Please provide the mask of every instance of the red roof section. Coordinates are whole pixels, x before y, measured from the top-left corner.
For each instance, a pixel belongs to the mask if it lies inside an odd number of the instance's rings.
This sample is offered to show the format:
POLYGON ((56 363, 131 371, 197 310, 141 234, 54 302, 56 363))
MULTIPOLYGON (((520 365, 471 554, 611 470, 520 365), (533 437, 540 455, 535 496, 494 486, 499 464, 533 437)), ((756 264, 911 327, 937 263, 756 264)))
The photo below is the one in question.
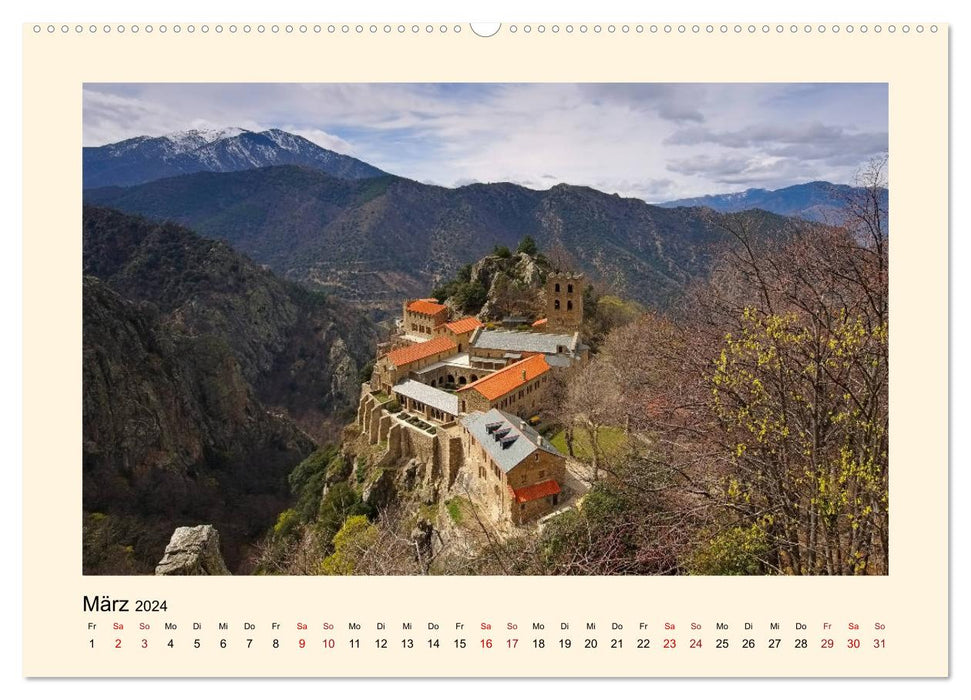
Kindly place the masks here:
POLYGON ((544 354, 537 354, 514 363, 490 375, 461 387, 458 391, 465 391, 474 388, 487 399, 491 401, 507 394, 533 379, 550 370, 544 354))
POLYGON ((548 320, 547 318, 541 318, 531 324, 533 328, 534 327, 538 327, 543 326, 547 324, 548 320))
POLYGON ((412 312, 429 315, 435 315, 448 308, 433 299, 419 299, 411 302, 406 306, 407 310, 412 312))
POLYGON ((525 503, 561 493, 560 487, 554 478, 518 489, 513 489, 514 498, 517 503, 525 503))
POLYGON ((396 367, 400 367, 445 351, 458 350, 456 345, 449 337, 441 336, 436 338, 420 343, 393 350, 387 354, 388 360, 396 367))
POLYGON ((480 320, 472 316, 470 316, 444 324, 453 334, 462 334, 473 330, 484 325, 480 320))

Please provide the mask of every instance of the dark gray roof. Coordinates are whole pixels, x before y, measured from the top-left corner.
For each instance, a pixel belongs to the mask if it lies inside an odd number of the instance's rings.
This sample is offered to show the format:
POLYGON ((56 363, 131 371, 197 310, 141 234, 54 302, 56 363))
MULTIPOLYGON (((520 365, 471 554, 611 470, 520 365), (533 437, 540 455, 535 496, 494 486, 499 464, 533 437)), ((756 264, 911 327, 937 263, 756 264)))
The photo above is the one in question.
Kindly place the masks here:
POLYGON ((485 412, 473 412, 460 419, 462 423, 471 434, 484 448, 503 471, 507 473, 529 456, 540 449, 557 456, 562 456, 551 444, 517 416, 495 409, 485 412))
POLYGON ((413 380, 407 379, 392 387, 393 392, 423 403, 453 416, 457 416, 459 412, 459 398, 455 395, 413 380))
POLYGON ((472 338, 471 347, 517 352, 527 351, 548 354, 557 354, 560 347, 566 348, 568 352, 574 352, 579 341, 577 334, 555 334, 524 331, 511 331, 489 330, 482 329, 472 338))
POLYGON ((565 368, 570 367, 572 363, 570 358, 559 355, 546 355, 547 363, 552 367, 565 368))

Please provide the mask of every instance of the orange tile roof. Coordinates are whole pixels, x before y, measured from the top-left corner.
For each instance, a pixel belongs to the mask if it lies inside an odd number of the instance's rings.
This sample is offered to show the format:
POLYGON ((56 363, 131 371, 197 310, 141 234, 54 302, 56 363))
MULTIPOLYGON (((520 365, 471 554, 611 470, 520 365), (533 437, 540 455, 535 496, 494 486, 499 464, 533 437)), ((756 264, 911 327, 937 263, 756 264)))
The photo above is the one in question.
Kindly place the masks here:
POLYGON ((518 489, 513 489, 514 498, 517 503, 524 503, 557 494, 561 493, 561 489, 555 479, 550 479, 545 481, 518 489))
POLYGON ((471 389, 475 389, 487 399, 491 401, 503 396, 518 388, 527 382, 550 370, 544 354, 536 354, 514 363, 494 373, 461 387, 458 391, 465 391, 471 389))
POLYGON ((547 324, 548 320, 547 318, 541 318, 531 324, 533 328, 534 327, 537 327, 542 326, 547 324))
POLYGON ((471 331, 484 325, 480 320, 472 316, 463 318, 444 324, 452 333, 459 334, 471 331))
POLYGON ((413 301, 406 306, 407 310, 417 313, 429 315, 434 315, 448 308, 433 299, 419 299, 414 301, 413 301))
POLYGON ((444 336, 394 350, 387 354, 388 360, 396 367, 400 367, 445 351, 457 351, 457 346, 452 340, 444 336))

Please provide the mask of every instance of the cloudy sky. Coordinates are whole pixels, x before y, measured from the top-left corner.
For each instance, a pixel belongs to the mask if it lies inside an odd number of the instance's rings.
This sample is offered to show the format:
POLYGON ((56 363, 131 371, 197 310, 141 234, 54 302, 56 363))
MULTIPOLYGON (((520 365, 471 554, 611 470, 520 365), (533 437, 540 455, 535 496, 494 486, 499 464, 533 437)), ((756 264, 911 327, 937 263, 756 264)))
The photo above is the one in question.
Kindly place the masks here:
POLYGON ((865 160, 888 149, 888 102, 886 84, 163 84, 87 84, 84 91, 84 146, 96 146, 140 135, 159 135, 194 128, 240 127, 253 130, 277 128, 299 134, 324 147, 362 159, 386 171, 425 182, 451 187, 474 182, 510 181, 541 190, 563 181, 653 201, 762 187, 770 189, 817 179, 848 183, 865 160))

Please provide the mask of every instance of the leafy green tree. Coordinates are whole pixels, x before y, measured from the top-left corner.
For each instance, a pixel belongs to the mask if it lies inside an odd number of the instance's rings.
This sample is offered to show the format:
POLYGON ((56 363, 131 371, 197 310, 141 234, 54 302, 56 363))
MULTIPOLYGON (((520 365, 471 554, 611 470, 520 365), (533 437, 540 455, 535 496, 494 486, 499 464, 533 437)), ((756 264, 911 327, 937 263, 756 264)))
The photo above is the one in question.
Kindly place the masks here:
POLYGON ((488 292, 480 282, 464 283, 458 288, 453 297, 456 304, 464 313, 472 314, 478 312, 488 299, 488 292))
POLYGON ((527 235, 519 242, 516 253, 524 253, 528 255, 533 256, 538 253, 538 247, 535 241, 532 237, 527 235))
POLYGON ((320 573, 324 575, 350 575, 354 574, 359 561, 376 542, 379 536, 378 528, 362 515, 356 515, 348 518, 333 538, 333 544, 334 552, 323 560, 320 565, 320 573))
POLYGON ((702 545, 693 553, 688 567, 689 573, 697 575, 756 575, 768 573, 765 563, 771 551, 767 534, 757 523, 747 527, 735 526, 713 537, 702 545))
POLYGON ((493 255, 503 259, 511 257, 511 252, 507 246, 501 245, 496 245, 493 250, 493 255))
POLYGON ((346 520, 352 516, 361 515, 371 518, 375 516, 375 512, 372 506, 362 501, 361 496, 345 482, 339 482, 329 487, 320 504, 316 526, 318 532, 322 538, 329 540, 340 530, 346 520))

